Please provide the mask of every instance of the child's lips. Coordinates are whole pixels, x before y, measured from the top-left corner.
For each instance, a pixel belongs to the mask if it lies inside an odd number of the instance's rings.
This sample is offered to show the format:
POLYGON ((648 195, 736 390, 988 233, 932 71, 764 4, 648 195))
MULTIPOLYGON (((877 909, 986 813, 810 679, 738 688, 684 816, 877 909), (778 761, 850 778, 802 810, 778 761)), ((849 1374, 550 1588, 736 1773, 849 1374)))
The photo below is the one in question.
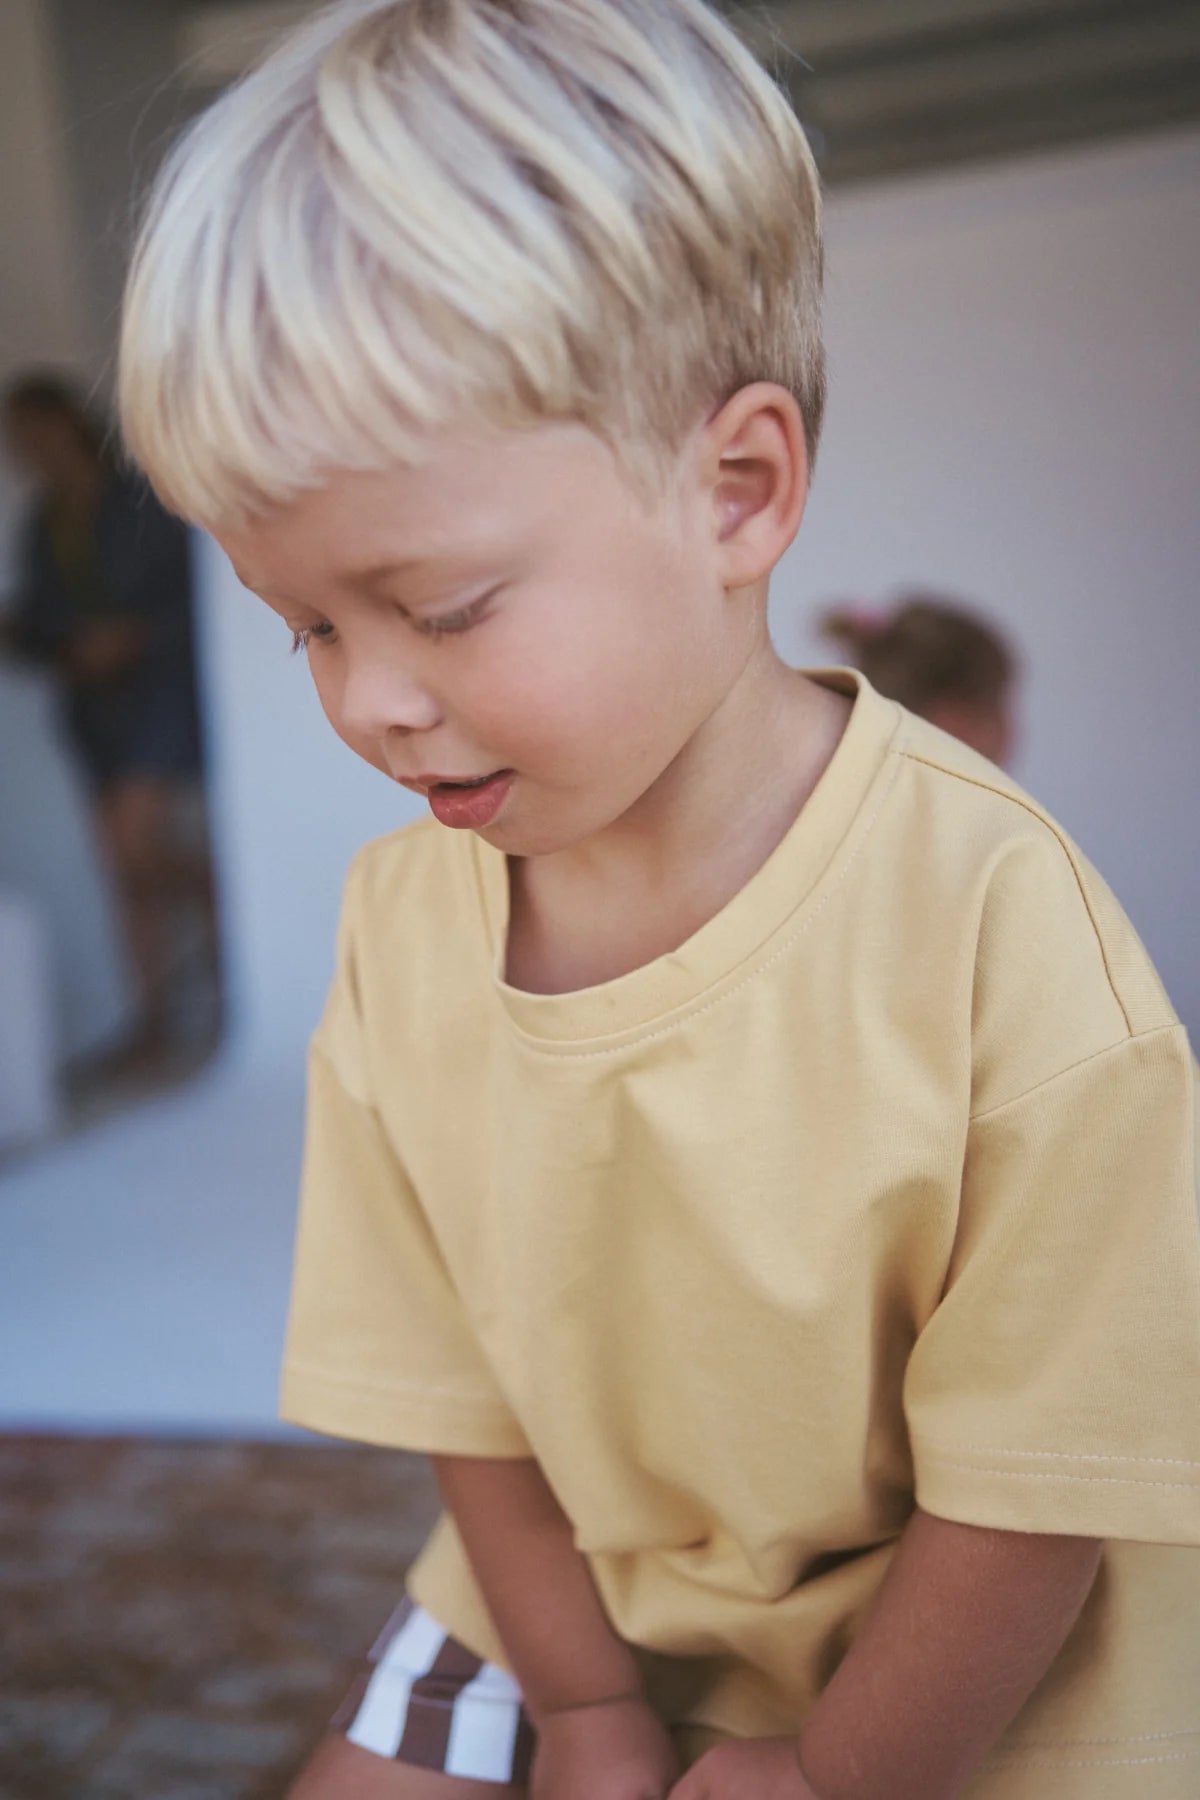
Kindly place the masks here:
POLYGON ((453 828, 480 829, 492 823, 505 803, 515 778, 515 771, 502 770, 483 777, 450 777, 429 774, 411 778, 401 778, 401 783, 426 798, 435 817, 443 824, 453 828))
POLYGON ((446 786, 474 786, 495 778, 497 770, 484 775, 464 775, 420 774, 412 777, 402 778, 403 784, 427 791, 435 787, 446 786))

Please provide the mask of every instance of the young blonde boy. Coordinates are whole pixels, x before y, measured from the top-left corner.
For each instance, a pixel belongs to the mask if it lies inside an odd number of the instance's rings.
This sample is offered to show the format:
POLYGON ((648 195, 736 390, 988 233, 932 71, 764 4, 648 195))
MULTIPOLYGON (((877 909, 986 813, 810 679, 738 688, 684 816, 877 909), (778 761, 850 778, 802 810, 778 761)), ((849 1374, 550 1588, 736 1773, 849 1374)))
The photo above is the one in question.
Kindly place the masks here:
POLYGON ((767 580, 799 527, 822 414, 819 205, 813 164, 788 106, 724 24, 694 0, 378 0, 325 14, 213 109, 174 156, 151 209, 130 284, 121 376, 128 439, 167 501, 217 534, 240 572, 306 645, 324 710, 353 751, 429 801, 432 819, 365 849, 349 874, 335 983, 312 1049, 309 1139, 285 1382, 286 1414, 317 1429, 432 1454, 447 1508, 359 1690, 295 1790, 305 1800, 459 1800, 508 1793, 543 1800, 1181 1800, 1200 1791, 1200 1325, 1191 1063, 1183 1031, 1120 908, 1058 826, 991 765, 839 671, 807 676, 781 663, 766 632, 767 580))

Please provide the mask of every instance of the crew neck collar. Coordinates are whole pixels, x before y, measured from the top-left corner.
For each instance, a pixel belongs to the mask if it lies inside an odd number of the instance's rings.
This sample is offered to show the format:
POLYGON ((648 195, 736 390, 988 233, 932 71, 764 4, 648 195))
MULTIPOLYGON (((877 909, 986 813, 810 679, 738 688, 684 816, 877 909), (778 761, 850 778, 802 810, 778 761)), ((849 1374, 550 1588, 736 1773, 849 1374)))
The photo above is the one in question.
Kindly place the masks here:
POLYGON ((566 1050, 579 1049, 601 1039, 611 1046, 663 1026, 704 1000, 731 979, 748 976, 757 958, 772 954, 775 939, 810 900, 860 814, 869 791, 880 774, 903 715, 897 705, 880 697, 858 671, 839 668, 803 671, 812 679, 854 701, 842 738, 821 777, 785 836, 743 887, 679 947, 611 981, 566 993, 538 994, 511 986, 504 978, 510 899, 508 860, 504 854, 473 834, 471 840, 491 953, 493 985, 500 1001, 520 1034, 566 1050))

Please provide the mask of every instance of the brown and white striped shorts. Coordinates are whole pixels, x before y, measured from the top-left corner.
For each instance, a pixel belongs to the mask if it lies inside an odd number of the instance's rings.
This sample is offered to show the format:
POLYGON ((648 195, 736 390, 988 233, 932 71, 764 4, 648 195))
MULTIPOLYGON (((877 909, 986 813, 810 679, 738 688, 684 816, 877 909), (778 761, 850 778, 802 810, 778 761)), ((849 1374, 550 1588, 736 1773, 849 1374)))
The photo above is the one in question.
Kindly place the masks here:
POLYGON ((447 1634, 426 1611, 407 1598, 393 1615, 369 1655, 369 1665, 335 1715, 333 1725, 358 1746, 395 1761, 466 1778, 503 1784, 522 1784, 528 1780, 534 1745, 533 1729, 523 1707, 521 1692, 511 1675, 476 1656, 447 1634))

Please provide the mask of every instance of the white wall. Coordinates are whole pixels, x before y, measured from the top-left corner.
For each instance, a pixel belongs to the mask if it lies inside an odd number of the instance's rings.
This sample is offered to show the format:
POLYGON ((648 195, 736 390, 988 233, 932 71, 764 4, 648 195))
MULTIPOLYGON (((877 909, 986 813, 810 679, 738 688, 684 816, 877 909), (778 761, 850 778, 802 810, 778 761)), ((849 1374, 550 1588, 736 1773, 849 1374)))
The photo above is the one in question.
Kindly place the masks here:
MULTIPOLYGON (((971 594, 1006 618, 1030 655, 1022 776, 1059 814, 1110 878, 1142 929, 1193 1032, 1200 1028, 1200 980, 1194 942, 1198 895, 1194 790, 1200 757, 1200 714, 1193 691, 1200 656, 1194 576, 1199 558, 1193 494, 1200 424, 1194 310, 1200 279, 1200 134, 851 193, 831 204, 829 332, 833 379, 829 431, 809 521, 779 574, 773 614, 784 650, 819 657, 804 628, 813 604, 829 594, 875 594, 902 580, 932 581, 971 594)), ((285 631, 213 555, 205 644, 215 705, 216 809, 225 876, 224 911, 243 1044, 292 1053, 314 1019, 327 978, 340 877, 357 843, 410 817, 415 802, 350 756, 321 718, 302 663, 288 659, 285 631)))
POLYGON ((1195 493, 1200 462, 1200 132, 847 193, 830 205, 828 330, 832 379, 828 431, 808 520, 777 578, 774 609, 781 645, 807 659, 823 655, 806 628, 814 608, 832 595, 878 596, 899 582, 926 582, 970 595, 1007 622, 1029 657, 1019 778, 1059 816, 1114 887, 1146 941, 1194 1038, 1200 1038, 1200 810, 1196 800, 1200 761, 1200 507, 1195 493))
POLYGON ((369 839, 409 821, 423 809, 417 799, 364 764, 337 740, 320 710, 304 659, 290 655, 290 636, 277 617, 238 584, 227 561, 211 540, 204 540, 199 568, 201 684, 208 696, 209 786, 220 896, 221 936, 227 964, 231 1053, 259 1062, 298 1061, 329 981, 342 879, 353 851, 369 839))

